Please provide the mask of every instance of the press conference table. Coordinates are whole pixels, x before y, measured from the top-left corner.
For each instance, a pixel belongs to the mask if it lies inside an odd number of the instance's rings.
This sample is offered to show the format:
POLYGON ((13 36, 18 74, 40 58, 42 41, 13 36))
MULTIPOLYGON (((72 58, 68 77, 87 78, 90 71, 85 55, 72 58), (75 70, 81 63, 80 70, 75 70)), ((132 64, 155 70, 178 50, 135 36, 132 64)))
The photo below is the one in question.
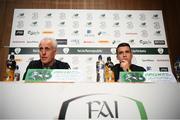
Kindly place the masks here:
MULTIPOLYGON (((149 119, 180 119, 180 83, 157 83, 159 84, 153 83, 34 83, 12 82, 0 82, 0 119, 58 119, 62 103, 67 100, 74 97, 79 96, 101 93, 108 95, 115 95, 121 96, 121 103, 124 99, 124 96, 138 100, 142 102, 146 111, 147 117, 149 119)), ((124 118, 132 119, 137 118, 128 116, 124 118)), ((81 112, 81 106, 75 109, 81 112)), ((95 111, 91 111, 93 114, 97 111, 93 110, 95 111)), ((94 100, 93 96, 90 98, 94 100)), ((111 99, 116 99, 115 97, 111 99)), ((76 104, 81 104, 80 102, 76 104)))

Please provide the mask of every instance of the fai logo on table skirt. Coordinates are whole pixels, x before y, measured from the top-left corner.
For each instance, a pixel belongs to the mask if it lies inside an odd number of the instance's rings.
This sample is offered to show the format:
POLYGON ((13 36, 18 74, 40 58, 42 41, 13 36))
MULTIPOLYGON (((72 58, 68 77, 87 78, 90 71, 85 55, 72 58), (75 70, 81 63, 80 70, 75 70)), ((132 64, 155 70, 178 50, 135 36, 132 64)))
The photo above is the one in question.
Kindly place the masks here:
POLYGON ((59 115, 59 119, 114 119, 141 119, 146 120, 147 118, 147 116, 143 103, 135 99, 129 97, 116 95, 106 94, 101 94, 88 94, 71 98, 63 102, 61 107, 59 115))

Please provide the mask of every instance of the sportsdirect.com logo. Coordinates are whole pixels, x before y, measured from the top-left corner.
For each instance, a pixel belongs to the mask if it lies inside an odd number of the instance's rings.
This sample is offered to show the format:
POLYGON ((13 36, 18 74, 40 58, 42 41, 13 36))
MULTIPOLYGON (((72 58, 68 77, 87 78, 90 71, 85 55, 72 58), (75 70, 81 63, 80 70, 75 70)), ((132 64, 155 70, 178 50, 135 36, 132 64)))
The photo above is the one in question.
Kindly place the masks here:
POLYGON ((123 96, 113 95, 109 94, 105 94, 101 93, 102 94, 90 94, 79 96, 73 98, 67 99, 69 100, 64 101, 61 107, 59 115, 59 119, 139 119, 146 120, 148 119, 147 116, 143 103, 135 99, 129 97, 123 96))

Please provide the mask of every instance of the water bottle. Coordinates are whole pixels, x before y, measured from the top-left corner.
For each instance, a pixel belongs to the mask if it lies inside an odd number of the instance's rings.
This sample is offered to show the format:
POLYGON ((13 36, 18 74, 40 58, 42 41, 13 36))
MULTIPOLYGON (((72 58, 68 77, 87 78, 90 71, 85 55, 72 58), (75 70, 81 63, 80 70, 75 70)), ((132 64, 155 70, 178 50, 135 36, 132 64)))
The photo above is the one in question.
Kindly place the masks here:
POLYGON ((19 67, 20 66, 16 65, 16 68, 14 72, 14 81, 19 81, 20 79, 20 72, 19 67))
POLYGON ((176 58, 176 61, 174 65, 175 71, 175 73, 177 81, 180 81, 180 56, 176 58))
POLYGON ((6 76, 5 81, 14 81, 14 72, 16 67, 16 63, 14 53, 11 53, 9 58, 6 63, 6 76))
POLYGON ((105 65, 105 82, 115 82, 114 71, 113 73, 112 69, 114 65, 111 61, 111 57, 107 57, 107 61, 105 65))
POLYGON ((100 54, 98 57, 98 61, 96 63, 96 71, 97 77, 96 81, 99 82, 104 82, 105 78, 104 73, 105 69, 104 71, 105 67, 105 65, 103 59, 102 61, 102 57, 100 54))

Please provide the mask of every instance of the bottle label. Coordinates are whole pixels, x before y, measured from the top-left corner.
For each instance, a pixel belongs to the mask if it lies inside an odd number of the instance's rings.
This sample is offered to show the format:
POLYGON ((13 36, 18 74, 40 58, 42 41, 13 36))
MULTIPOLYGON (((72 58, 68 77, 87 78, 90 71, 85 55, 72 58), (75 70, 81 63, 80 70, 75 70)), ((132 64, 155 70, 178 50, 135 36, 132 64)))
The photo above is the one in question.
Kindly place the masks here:
POLYGON ((19 73, 15 73, 14 78, 15 81, 19 81, 20 79, 20 74, 19 73))
POLYGON ((10 69, 7 68, 6 73, 5 81, 14 81, 14 70, 10 69))
POLYGON ((107 65, 106 64, 105 71, 105 82, 115 82, 114 73, 111 69, 111 67, 110 67, 107 65))
POLYGON ((96 66, 97 76, 97 82, 104 82, 104 67, 105 67, 103 63, 97 62, 96 66))
POLYGON ((99 71, 99 82, 104 82, 104 71, 105 70, 101 69, 99 71))

